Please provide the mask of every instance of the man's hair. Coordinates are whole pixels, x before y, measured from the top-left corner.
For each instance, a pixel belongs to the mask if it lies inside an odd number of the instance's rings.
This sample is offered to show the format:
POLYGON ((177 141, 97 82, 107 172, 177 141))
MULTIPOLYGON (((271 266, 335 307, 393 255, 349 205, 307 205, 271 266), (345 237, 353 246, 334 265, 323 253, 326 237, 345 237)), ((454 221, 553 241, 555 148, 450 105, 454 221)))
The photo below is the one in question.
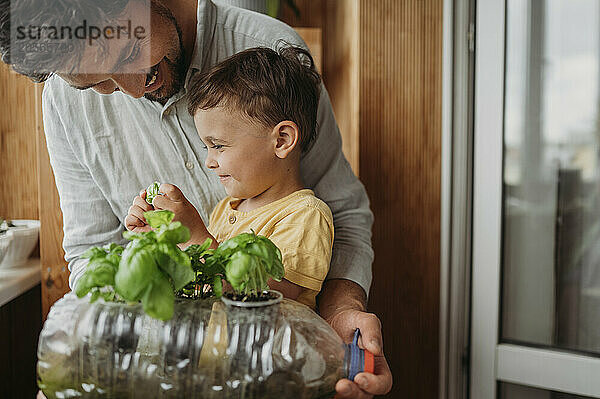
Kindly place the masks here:
POLYGON ((315 69, 314 61, 307 50, 292 46, 286 46, 276 51, 261 47, 245 50, 230 57, 206 71, 195 75, 188 89, 188 111, 194 116, 198 110, 209 110, 220 106, 240 111, 251 120, 259 122, 267 127, 272 128, 282 121, 287 120, 294 122, 298 126, 300 133, 299 141, 302 152, 306 152, 316 137, 316 126, 321 80, 315 69))
POLYGON ((54 72, 67 69, 70 65, 76 67, 84 49, 84 43, 80 40, 62 40, 62 44, 71 46, 68 52, 62 51, 48 51, 49 45, 58 43, 56 39, 43 38, 35 41, 36 49, 25 51, 18 49, 16 44, 11 39, 18 27, 28 27, 75 26, 85 19, 88 23, 95 24, 105 23, 113 20, 122 13, 130 0, 0 0, 0 52, 3 62, 12 66, 15 71, 28 77, 35 82, 43 82, 54 72))

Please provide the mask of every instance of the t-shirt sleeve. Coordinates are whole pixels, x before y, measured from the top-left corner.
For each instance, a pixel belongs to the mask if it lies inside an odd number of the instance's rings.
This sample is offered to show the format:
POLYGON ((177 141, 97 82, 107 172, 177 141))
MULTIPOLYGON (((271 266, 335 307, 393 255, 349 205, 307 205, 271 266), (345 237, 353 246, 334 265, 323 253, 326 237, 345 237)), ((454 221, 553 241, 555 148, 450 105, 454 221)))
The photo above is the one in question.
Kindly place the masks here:
POLYGON ((334 234, 331 213, 317 207, 306 206, 291 213, 276 223, 269 237, 278 247, 282 254, 282 260, 285 270, 285 278, 290 282, 317 292, 321 290, 321 286, 329 270, 334 234))

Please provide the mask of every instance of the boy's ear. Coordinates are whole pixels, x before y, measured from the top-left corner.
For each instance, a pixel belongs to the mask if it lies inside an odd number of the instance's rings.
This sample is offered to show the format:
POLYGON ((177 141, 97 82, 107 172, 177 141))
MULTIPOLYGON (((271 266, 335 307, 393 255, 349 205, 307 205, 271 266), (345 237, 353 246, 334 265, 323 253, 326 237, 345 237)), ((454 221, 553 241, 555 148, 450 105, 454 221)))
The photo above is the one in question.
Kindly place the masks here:
POLYGON ((273 128, 273 134, 276 139, 275 149, 275 155, 281 159, 285 159, 294 149, 299 143, 299 130, 297 125, 291 121, 282 121, 273 128))

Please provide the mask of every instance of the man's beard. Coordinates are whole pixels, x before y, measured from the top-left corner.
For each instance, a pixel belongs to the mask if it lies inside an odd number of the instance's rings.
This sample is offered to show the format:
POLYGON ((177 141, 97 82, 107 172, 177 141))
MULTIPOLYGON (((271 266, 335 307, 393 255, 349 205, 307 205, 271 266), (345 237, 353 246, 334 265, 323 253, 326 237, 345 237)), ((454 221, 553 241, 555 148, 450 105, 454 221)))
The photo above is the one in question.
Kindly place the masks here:
POLYGON ((179 43, 179 49, 173 61, 165 57, 160 61, 164 63, 163 67, 167 72, 163 77, 163 82, 160 88, 152 92, 144 94, 144 98, 158 102, 163 105, 167 102, 169 98, 178 93, 183 87, 186 74, 186 63, 184 57, 185 51, 183 44, 182 31, 177 21, 170 10, 163 5, 153 1, 152 3, 153 11, 170 21, 176 29, 179 43))
POLYGON ((160 62, 164 63, 163 68, 168 71, 163 77, 163 82, 161 87, 154 91, 145 94, 144 97, 149 100, 158 102, 164 105, 168 100, 171 97, 180 91, 184 84, 186 72, 185 64, 183 54, 183 48, 180 48, 177 56, 174 61, 171 61, 166 57, 160 62))

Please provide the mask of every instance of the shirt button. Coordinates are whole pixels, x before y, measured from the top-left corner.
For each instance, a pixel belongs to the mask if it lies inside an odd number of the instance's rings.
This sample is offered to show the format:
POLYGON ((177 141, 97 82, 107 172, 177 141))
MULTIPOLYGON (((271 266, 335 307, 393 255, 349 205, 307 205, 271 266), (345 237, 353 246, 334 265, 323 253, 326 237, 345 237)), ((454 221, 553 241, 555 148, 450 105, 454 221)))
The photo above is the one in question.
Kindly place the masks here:
POLYGON ((233 214, 230 215, 228 220, 230 224, 234 224, 236 221, 236 216, 233 214))
POLYGON ((188 161, 185 163, 185 167, 189 170, 192 170, 194 168, 194 164, 190 161, 188 161))

